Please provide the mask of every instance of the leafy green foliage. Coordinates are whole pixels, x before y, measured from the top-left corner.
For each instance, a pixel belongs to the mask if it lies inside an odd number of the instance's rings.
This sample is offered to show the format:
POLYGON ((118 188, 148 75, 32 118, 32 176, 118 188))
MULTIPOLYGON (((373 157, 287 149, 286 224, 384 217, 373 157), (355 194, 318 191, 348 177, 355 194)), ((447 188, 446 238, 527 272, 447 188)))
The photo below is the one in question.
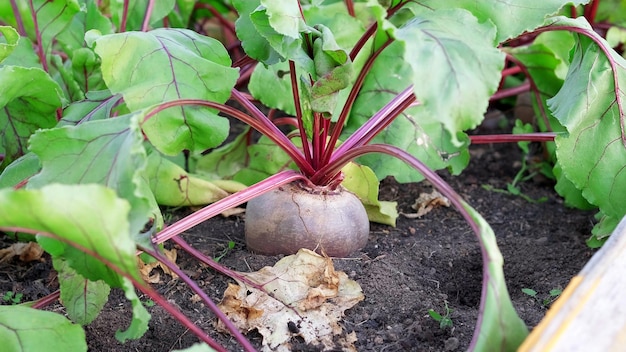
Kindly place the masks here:
POLYGON ((20 303, 23 297, 23 293, 19 292, 7 291, 2 297, 2 301, 13 305, 18 304, 20 303))
POLYGON ((432 309, 429 309, 428 312, 429 316, 439 323, 441 329, 451 328, 453 327, 453 323, 452 319, 450 315, 452 311, 448 306, 448 305, 447 301, 444 302, 445 306, 445 314, 443 315, 432 309))
POLYGON ((8 351, 38 351, 42 350, 59 351, 87 351, 87 346, 85 340, 85 334, 80 325, 73 324, 63 316, 51 312, 38 310, 22 306, 0 306, 0 340, 3 344, 3 350, 8 351))
POLYGON ((486 290, 484 301, 482 322, 480 319, 475 331, 481 334, 474 334, 475 351, 489 350, 489 346, 502 346, 500 350, 505 351, 516 349, 529 332, 524 321, 519 318, 511 302, 504 277, 503 266, 503 257, 497 246, 496 237, 491 228, 481 216, 473 209, 466 205, 467 210, 480 227, 481 244, 486 248, 483 254, 483 269, 486 275, 483 276, 483 286, 486 290))
POLYGON ((84 278, 71 268, 65 260, 61 258, 57 258, 53 262, 55 269, 59 274, 59 281, 61 293, 60 298, 66 308, 67 314, 72 321, 81 325, 86 325, 93 321, 98 315, 108 300, 108 296, 110 291, 110 286, 103 281, 92 281, 84 278))
POLYGON ((56 123, 55 112, 61 105, 64 99, 59 85, 53 80, 41 69, 11 66, 2 66, 0 70, 0 115, 0 153, 5 155, 5 159, 0 166, 1 170, 9 163, 25 153, 28 145, 28 139, 37 129, 53 127, 56 123))
MULTIPOLYGON (((0 48, 0 228, 41 233, 37 239, 54 258, 62 280, 62 294, 70 316, 82 325, 91 321, 105 300, 108 285, 123 288, 134 309, 132 326, 116 335, 121 341, 144 334, 149 316, 132 286, 143 286, 135 264, 136 245, 146 245, 163 224, 159 206, 210 203, 286 169, 300 169, 302 175, 327 186, 342 183, 360 196, 373 220, 393 225, 396 215, 394 204, 378 201, 378 179, 393 175, 399 182, 420 181, 423 177, 397 158, 371 153, 358 158, 361 165, 347 163, 366 144, 394 145, 434 169, 447 168, 456 175, 467 165, 469 137, 464 132, 477 126, 500 84, 506 56, 524 66, 535 94, 539 129, 560 132, 550 150, 558 189, 569 205, 600 208, 594 241, 605 238, 624 214, 626 127, 624 108, 625 61, 583 20, 555 16, 567 6, 579 6, 587 1, 544 0, 476 1, 356 1, 351 15, 342 1, 232 0, 238 15, 235 30, 247 57, 243 57, 240 48, 199 33, 202 26, 188 21, 208 12, 194 12, 195 0, 108 2, 106 7, 94 0, 29 1, 0 4, 0 48), (292 115, 279 120, 297 125, 281 129, 234 91, 244 86, 260 103, 292 115), (238 117, 264 134, 260 139, 247 129, 230 143, 222 145, 230 132, 228 120, 220 112, 238 117), (508 48, 524 31, 546 31, 528 45, 508 48), (237 115, 222 104, 233 96, 247 112, 237 115), (262 63, 252 69, 249 58, 262 63), (245 74, 253 71, 247 86, 245 74)), ((468 206, 478 225, 485 250, 485 303, 473 346, 477 349, 500 345, 513 350, 527 331, 511 307, 502 272, 502 259, 489 226, 468 206)), ((208 2, 218 9, 214 14, 229 34, 225 2, 208 2)), ((599 18, 621 21, 620 15, 605 12, 615 1, 604 0, 599 18)), ((517 186, 525 177, 526 165, 506 191, 523 195, 517 186)), ((80 338, 80 331, 57 319, 70 338, 80 338)), ((11 331, 11 339, 26 332, 13 327, 11 331)), ((58 346, 62 350, 80 350, 83 346, 58 346)), ((612 45, 624 40, 614 36, 612 45)))
POLYGON ((595 227, 593 232, 597 239, 603 239, 611 233, 619 221, 626 213, 626 207, 621 196, 626 190, 626 175, 623 171, 623 165, 626 165, 626 114, 624 110, 626 96, 620 85, 626 85, 626 60, 613 51, 606 53, 592 39, 605 43, 584 21, 558 18, 552 26, 567 25, 583 29, 591 38, 577 35, 575 48, 567 78, 558 94, 548 102, 555 116, 567 130, 568 135, 556 137, 558 163, 563 173, 582 193, 586 200, 600 208, 600 221, 595 227))
MULTIPOLYGON (((95 39, 95 51, 102 60, 101 66, 103 78, 111 92, 122 94, 125 102, 130 111, 136 111, 160 103, 181 98, 192 99, 206 99, 222 103, 228 98, 238 76, 237 70, 230 68, 231 61, 225 49, 217 40, 183 29, 157 29, 150 32, 130 32, 107 35, 95 39), (155 70, 154 67, 167 67, 167 70, 155 70)), ((174 155, 185 149, 199 152, 219 145, 228 135, 228 121, 206 109, 188 108, 180 107, 178 113, 173 113, 171 109, 143 123, 142 128, 155 147, 165 154, 174 155)))
MULTIPOLYGON (((98 185, 70 186, 54 184, 45 186, 38 190, 18 190, 4 189, 0 190, 0 202, 5 205, 0 210, 0 228, 14 228, 27 229, 40 234, 37 239, 41 246, 55 258, 64 258, 69 266, 83 277, 92 281, 103 280, 111 287, 122 287, 133 304, 134 319, 126 333, 120 333, 121 338, 138 338, 146 331, 149 316, 141 304, 128 278, 132 278, 137 283, 143 283, 135 259, 136 245, 129 232, 129 219, 130 203, 117 197, 111 189, 98 185), (11 209, 30 209, 24 212, 15 212, 11 209), (106 212, 99 211, 107 208, 106 212)), ((63 284, 66 289, 65 295, 76 297, 76 292, 67 292, 70 281, 63 284)), ((102 295, 104 289, 96 289, 95 295, 102 295)), ((87 314, 78 320, 86 321, 90 319, 87 314)), ((102 297, 96 297, 94 302, 101 302, 102 297)))

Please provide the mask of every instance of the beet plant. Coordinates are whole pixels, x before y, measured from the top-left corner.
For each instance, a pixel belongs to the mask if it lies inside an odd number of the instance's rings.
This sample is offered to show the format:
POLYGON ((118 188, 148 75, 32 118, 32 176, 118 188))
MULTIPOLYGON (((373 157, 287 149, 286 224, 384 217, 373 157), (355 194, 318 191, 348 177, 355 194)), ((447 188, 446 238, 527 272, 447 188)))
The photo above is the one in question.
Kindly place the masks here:
MULTIPOLYGON (((1 136, 0 229, 21 239, 38 241, 52 257, 60 279, 61 292, 33 304, 39 308, 60 295, 73 322, 87 325, 106 302, 110 286, 122 288, 133 305, 133 323, 115 336, 122 341, 143 335, 150 317, 133 290, 138 287, 211 347, 224 350, 140 277, 135 259, 139 250, 163 262, 196 292, 248 351, 254 348, 192 280, 160 254, 158 245, 171 240, 220 272, 245 280, 192 249, 177 235, 215 215, 249 201, 245 234, 250 249, 266 254, 293 253, 303 246, 330 256, 345 256, 365 246, 370 220, 394 225, 395 205, 378 200, 378 180, 391 175, 401 182, 430 181, 459 211, 476 234, 482 249, 484 275, 480 311, 470 350, 514 350, 528 331, 510 302, 494 233, 480 215, 432 170, 445 168, 458 175, 467 164, 469 142, 499 141, 502 137, 470 137, 464 132, 479 125, 491 100, 533 88, 545 133, 504 137, 508 140, 555 140, 557 188, 571 205, 599 207, 601 220, 595 230, 600 238, 609 233, 626 211, 620 197, 625 187, 626 143, 622 88, 625 62, 587 21, 599 0, 584 8, 586 17, 571 18, 585 1, 399 1, 263 1, 126 1, 122 2, 13 0, 0 6, 0 32, 5 40, 0 45, 0 124, 1 136), (213 203, 164 228, 160 205, 196 205, 213 203), (503 78, 513 72, 524 72, 531 82, 507 90, 503 78), (223 142, 233 133, 228 117, 247 127, 227 143, 223 142), (219 28, 219 41, 208 34, 209 28, 219 28), (235 24, 227 19, 236 13, 235 24)), ((20 306, 1 308, 2 335, 15 342, 36 331, 39 341, 57 341, 61 350, 84 350, 84 332, 62 317, 20 306), (27 331, 18 317, 31 315, 27 331)))

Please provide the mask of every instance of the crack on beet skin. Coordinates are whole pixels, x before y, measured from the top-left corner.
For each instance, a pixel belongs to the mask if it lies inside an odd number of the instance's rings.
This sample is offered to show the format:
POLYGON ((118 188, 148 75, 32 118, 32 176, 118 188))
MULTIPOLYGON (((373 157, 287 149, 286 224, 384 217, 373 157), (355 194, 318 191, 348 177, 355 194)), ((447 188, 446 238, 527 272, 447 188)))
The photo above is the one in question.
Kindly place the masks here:
MULTIPOLYGON (((292 202, 295 204, 298 209, 298 217, 302 223, 303 227, 305 230, 307 235, 307 239, 310 238, 314 238, 314 233, 308 228, 307 223, 304 219, 302 213, 303 212, 302 208, 295 198, 296 194, 295 193, 291 195, 292 202)), ((324 248, 321 245, 322 238, 318 238, 316 246, 311 250, 316 251, 320 248, 323 252, 324 248)))

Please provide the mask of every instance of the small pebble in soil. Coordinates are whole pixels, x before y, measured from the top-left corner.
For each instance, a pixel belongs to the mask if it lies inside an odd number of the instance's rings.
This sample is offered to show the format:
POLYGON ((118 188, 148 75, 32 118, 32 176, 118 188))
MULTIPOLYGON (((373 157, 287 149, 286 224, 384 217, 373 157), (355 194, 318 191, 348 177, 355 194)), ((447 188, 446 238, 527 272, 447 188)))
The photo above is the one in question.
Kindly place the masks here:
POLYGON ((459 342, 458 338, 454 337, 450 337, 445 341, 444 346, 445 351, 452 351, 456 350, 459 346, 459 342))
POLYGON ((384 342, 384 340, 382 336, 376 336, 374 339, 374 343, 378 345, 383 344, 384 342))

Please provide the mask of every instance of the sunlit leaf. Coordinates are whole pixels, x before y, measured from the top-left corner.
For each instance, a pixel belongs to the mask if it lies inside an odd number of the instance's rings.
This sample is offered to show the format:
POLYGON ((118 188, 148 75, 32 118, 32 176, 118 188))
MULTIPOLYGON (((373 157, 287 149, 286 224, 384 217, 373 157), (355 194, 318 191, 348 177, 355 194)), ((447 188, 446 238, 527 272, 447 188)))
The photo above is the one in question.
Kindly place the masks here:
POLYGON ((424 7, 439 9, 462 8, 468 10, 482 22, 489 21, 495 24, 497 31, 493 44, 498 44, 504 41, 518 36, 527 31, 530 31, 542 25, 546 17, 556 13, 567 4, 572 4, 576 6, 590 2, 587 0, 543 0, 539 1, 517 0, 507 0, 503 1, 495 0, 483 0, 479 1, 471 0, 430 0, 422 1, 413 6, 425 8, 424 7))
MULTIPOLYGON (((191 206, 204 205, 212 203, 246 187, 246 186, 230 180, 234 189, 222 189, 219 184, 187 172, 181 167, 177 165, 173 162, 161 156, 158 152, 153 151, 148 158, 147 166, 145 174, 156 200, 160 205, 175 206, 191 206)), ((224 183, 229 181, 220 181, 224 183)))
POLYGON ((85 46, 84 34, 91 29, 97 29, 100 33, 105 34, 113 33, 113 25, 108 17, 104 16, 98 7, 97 0, 83 0, 83 6, 80 11, 74 15, 70 23, 56 38, 63 47, 66 53, 71 53, 85 46))
MULTIPOLYGON (((238 77, 237 70, 230 67, 231 61, 225 48, 216 40, 185 29, 159 29, 149 32, 129 32, 103 36, 96 39, 96 52, 102 59, 101 66, 103 77, 112 93, 121 93, 130 111, 135 111, 164 102, 179 99, 204 99, 221 103, 227 100, 238 77)), ((228 135, 228 121, 209 109, 192 107, 176 107, 167 110, 151 118, 142 125, 144 131, 152 143, 162 152, 169 155, 174 155, 185 149, 199 152, 219 145, 228 135)))
POLYGON ((282 58, 280 54, 270 46, 269 42, 259 32, 255 26, 250 16, 252 12, 256 10, 260 3, 259 1, 243 0, 234 0, 233 4, 239 16, 236 22, 236 28, 237 36, 241 41, 243 48, 250 57, 269 65, 279 62, 282 58))
POLYGON ((0 306, 0 338, 3 350, 8 352, 31 351, 87 351, 84 332, 80 325, 73 324, 62 315, 47 311, 39 310, 23 306, 17 305, 13 306, 0 306))
POLYGON ((75 126, 69 126, 39 131, 31 139, 30 149, 39 157, 42 165, 41 173, 30 179, 28 186, 32 188, 39 188, 51 183, 76 184, 98 183, 116 190, 119 196, 128 200, 131 204, 131 232, 138 240, 146 223, 152 218, 158 226, 161 222, 159 209, 142 172, 146 163, 146 153, 143 146, 143 137, 138 125, 137 116, 126 115, 111 119, 91 121, 75 126))
POLYGON ((104 280, 112 286, 120 286, 119 275, 101 262, 74 247, 78 246, 86 251, 92 252, 140 282, 141 278, 137 268, 135 256, 136 246, 129 233, 128 215, 130 208, 128 202, 117 197, 114 191, 99 185, 64 185, 54 184, 35 190, 14 190, 6 189, 0 190, 0 201, 4 206, 0 208, 0 227, 16 227, 51 234, 57 239, 39 236, 39 241, 43 248, 55 257, 64 256, 73 269, 90 280, 104 280), (29 209, 29 211, 16 211, 16 209, 29 209))
POLYGON ((481 23, 469 12, 457 9, 433 11, 424 10, 419 13, 409 22, 397 29, 390 29, 391 35, 401 42, 404 48, 402 60, 411 66, 415 94, 423 107, 432 118, 441 121, 450 134, 453 144, 460 146, 461 142, 456 139, 456 132, 476 127, 482 120, 491 96, 497 90, 501 77, 500 73, 504 65, 504 54, 493 46, 493 39, 496 33, 495 29, 491 23, 481 23))
MULTIPOLYGON (((380 134, 375 137, 372 143, 384 143, 397 146, 410 153, 433 169, 439 169, 451 166, 454 173, 458 173, 466 166, 469 159, 466 148, 453 146, 448 132, 444 129, 439 116, 432 116, 419 106, 408 109, 380 134)), ((366 80, 351 112, 344 138, 361 125, 396 95, 412 83, 411 69, 402 59, 403 50, 399 42, 391 45, 379 56, 366 80)), ((360 162, 372 168, 380 179, 389 175, 393 176, 400 182, 417 182, 424 178, 400 160, 385 155, 371 154, 360 158, 360 162)), ((467 139, 467 136, 459 135, 456 139, 467 139)))
POLYGON ((16 66, 32 68, 42 68, 41 62, 35 52, 33 42, 27 37, 20 37, 17 43, 11 50, 11 54, 0 63, 0 67, 5 66, 16 66))
POLYGON ((379 183, 377 177, 371 169, 365 166, 354 163, 348 163, 342 170, 345 176, 342 185, 351 192, 355 194, 361 201, 365 207, 370 221, 386 224, 395 227, 398 215, 397 206, 397 202, 382 201, 378 200, 379 188, 379 183))

